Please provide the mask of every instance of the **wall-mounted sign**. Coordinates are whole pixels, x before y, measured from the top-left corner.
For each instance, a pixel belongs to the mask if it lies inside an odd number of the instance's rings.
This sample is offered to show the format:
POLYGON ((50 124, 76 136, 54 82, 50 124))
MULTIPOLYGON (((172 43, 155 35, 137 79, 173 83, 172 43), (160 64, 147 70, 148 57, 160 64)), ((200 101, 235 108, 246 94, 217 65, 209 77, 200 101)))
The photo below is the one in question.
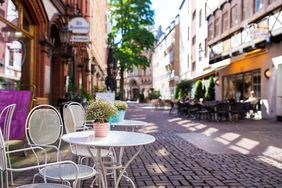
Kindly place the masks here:
POLYGON ((70 39, 70 42, 90 42, 90 37, 86 35, 72 35, 70 39))
POLYGON ((80 34, 85 34, 89 33, 90 27, 89 23, 88 22, 85 18, 80 17, 76 17, 76 18, 71 19, 69 23, 68 24, 68 29, 73 32, 71 33, 80 34))

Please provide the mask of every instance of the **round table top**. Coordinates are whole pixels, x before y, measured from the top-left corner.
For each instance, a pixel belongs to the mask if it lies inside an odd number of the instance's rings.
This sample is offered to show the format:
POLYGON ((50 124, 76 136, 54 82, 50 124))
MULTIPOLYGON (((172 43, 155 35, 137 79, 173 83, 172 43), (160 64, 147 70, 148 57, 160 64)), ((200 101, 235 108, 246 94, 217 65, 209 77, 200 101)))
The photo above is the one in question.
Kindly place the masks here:
POLYGON ((71 144, 83 145, 88 146, 115 147, 137 146, 149 144, 154 142, 155 141, 155 137, 151 135, 142 133, 131 132, 121 131, 109 131, 109 134, 105 137, 95 137, 95 134, 93 130, 89 130, 91 131, 87 131, 75 132, 63 135, 62 138, 65 142, 67 142, 71 144))
POLYGON ((144 121, 134 120, 122 120, 124 121, 116 122, 112 122, 111 125, 114 126, 124 126, 126 127, 135 126, 133 127, 138 126, 144 126, 148 124, 148 123, 144 121))

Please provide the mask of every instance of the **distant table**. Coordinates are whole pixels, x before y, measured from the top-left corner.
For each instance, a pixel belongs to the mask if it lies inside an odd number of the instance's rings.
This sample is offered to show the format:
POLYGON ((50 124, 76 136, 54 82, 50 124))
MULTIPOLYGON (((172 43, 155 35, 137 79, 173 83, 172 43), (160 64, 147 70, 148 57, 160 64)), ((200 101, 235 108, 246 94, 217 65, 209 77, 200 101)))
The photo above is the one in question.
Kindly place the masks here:
POLYGON ((147 134, 141 133, 132 132, 118 131, 110 131, 108 137, 95 137, 93 129, 92 131, 87 131, 75 132, 63 135, 62 138, 65 142, 72 144, 81 145, 87 146, 89 152, 94 160, 95 158, 94 153, 92 153, 91 147, 97 147, 97 164, 98 170, 102 180, 102 188, 108 188, 107 183, 106 170, 102 161, 101 154, 101 149, 104 147, 116 147, 120 148, 120 152, 116 160, 117 165, 120 170, 119 177, 118 175, 117 180, 115 183, 115 188, 117 188, 122 177, 122 176, 126 177, 132 184, 135 188, 134 182, 127 176, 125 176, 126 169, 129 165, 137 156, 140 152, 143 146, 155 142, 155 137, 147 134), (137 151, 128 161, 124 166, 122 163, 122 159, 125 147, 131 147, 136 145, 137 151))
POLYGON ((119 127, 125 127, 126 129, 131 128, 133 132, 135 128, 138 127, 142 127, 147 125, 148 123, 146 121, 132 120, 124 120, 120 122, 114 122, 110 124, 114 127, 116 126, 119 127))

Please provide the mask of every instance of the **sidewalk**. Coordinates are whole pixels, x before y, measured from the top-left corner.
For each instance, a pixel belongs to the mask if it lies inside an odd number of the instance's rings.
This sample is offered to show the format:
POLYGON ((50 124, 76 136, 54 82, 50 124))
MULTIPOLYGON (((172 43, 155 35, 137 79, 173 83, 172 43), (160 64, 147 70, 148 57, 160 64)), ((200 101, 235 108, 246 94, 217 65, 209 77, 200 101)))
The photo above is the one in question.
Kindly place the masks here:
MULTIPOLYGON (((150 134, 156 136, 156 142, 146 146, 132 163, 128 169, 129 174, 138 187, 246 187, 282 187, 282 123, 278 122, 262 120, 261 121, 249 120, 245 120, 237 122, 222 122, 218 123, 214 122, 210 123, 205 121, 192 121, 188 119, 171 115, 165 110, 156 110, 149 108, 149 104, 142 104, 134 103, 129 105, 130 109, 126 113, 126 119, 143 120, 149 122, 150 125, 138 131, 150 134)), ((28 173, 15 174, 15 183, 19 184, 31 182, 33 172, 26 172, 28 173)), ((64 159, 72 159, 66 144, 63 149, 64 159)), ((125 160, 136 152, 134 148, 127 148, 126 153, 125 160)), ((18 163, 25 164, 32 163, 32 161, 18 155, 18 158, 24 160, 18 163)), ((128 182, 122 180, 120 187, 130 187, 128 182)), ((89 187, 91 180, 84 181, 83 187, 89 187)))

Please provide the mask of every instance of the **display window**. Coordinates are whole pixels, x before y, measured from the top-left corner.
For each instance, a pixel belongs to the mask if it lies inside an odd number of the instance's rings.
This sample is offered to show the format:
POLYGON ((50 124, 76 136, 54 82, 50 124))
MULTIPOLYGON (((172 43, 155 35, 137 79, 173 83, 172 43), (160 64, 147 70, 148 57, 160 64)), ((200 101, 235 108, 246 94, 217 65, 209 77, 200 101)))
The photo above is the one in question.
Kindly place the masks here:
POLYGON ((13 0, 6 0, 0 8, 0 86, 2 89, 6 85, 26 84, 25 80, 31 80, 28 78, 31 74, 30 69, 33 58, 32 50, 33 32, 33 28, 31 22, 27 13, 21 1, 13 0))
POLYGON ((261 94, 261 76, 260 69, 243 73, 225 76, 223 78, 223 95, 225 100, 234 99, 237 101, 246 100, 249 96, 250 91, 254 90, 256 97, 260 98, 261 94))

